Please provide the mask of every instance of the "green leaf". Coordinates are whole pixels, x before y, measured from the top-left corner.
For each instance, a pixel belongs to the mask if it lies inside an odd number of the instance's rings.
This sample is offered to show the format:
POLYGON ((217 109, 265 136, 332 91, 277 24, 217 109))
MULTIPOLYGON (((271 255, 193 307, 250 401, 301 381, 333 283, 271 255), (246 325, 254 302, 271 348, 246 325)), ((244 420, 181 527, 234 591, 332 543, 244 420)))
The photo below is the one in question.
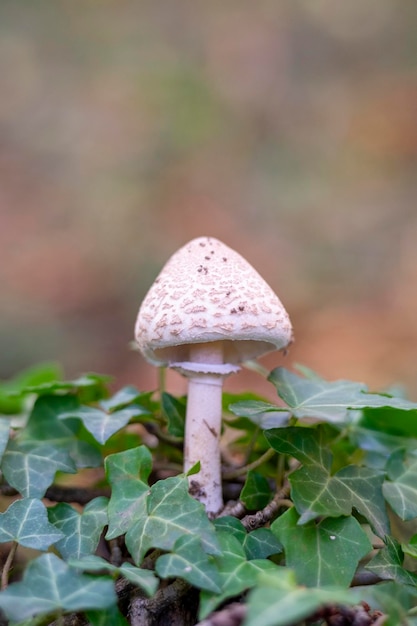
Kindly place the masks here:
POLYGON ((6 448, 9 440, 10 430, 10 421, 5 418, 0 419, 0 463, 6 448))
POLYGON ((278 566, 264 559, 248 561, 243 547, 237 538, 232 535, 219 531, 218 536, 222 551, 220 555, 213 557, 219 572, 220 582, 222 592, 218 594, 203 590, 200 595, 200 600, 199 619, 203 619, 226 600, 239 595, 244 591, 254 586, 259 573, 276 569, 278 566))
POLYGON ((302 468, 292 473, 290 479, 292 488, 291 495, 297 510, 301 515, 299 523, 302 524, 320 516, 335 517, 351 514, 353 508, 363 514, 379 536, 384 537, 389 531, 389 523, 382 491, 383 473, 366 467, 350 466, 342 468, 332 476, 330 472, 332 456, 329 446, 330 434, 328 427, 320 426, 316 428, 297 428, 277 429, 266 432, 265 435, 273 448, 281 453, 290 454, 305 464, 302 468))
POLYGON ((27 385, 24 390, 26 392, 36 393, 62 391, 70 390, 71 391, 75 391, 81 388, 92 388, 101 386, 105 383, 110 382, 111 378, 110 376, 93 373, 87 373, 77 378, 69 381, 53 380, 42 382, 38 384, 27 385))
POLYGON ((0 514, 0 543, 11 541, 15 541, 21 545, 30 548, 38 550, 47 550, 48 547, 62 539, 63 533, 48 522, 47 510, 43 503, 37 499, 24 499, 14 501, 4 513, 0 514))
POLYGON ((161 396, 161 406, 163 414, 167 422, 167 426, 169 434, 176 437, 183 438, 184 436, 184 431, 186 408, 186 404, 184 400, 180 400, 169 394, 170 393, 163 392, 161 396))
POLYGON ((98 408, 87 406, 80 406, 78 409, 59 414, 59 419, 77 418, 81 420, 86 428, 100 444, 104 444, 110 436, 125 426, 133 416, 143 415, 142 407, 134 408, 130 407, 109 413, 98 408))
POLYGON ((287 566, 295 570, 297 579, 300 583, 310 587, 321 587, 331 585, 349 586, 359 562, 372 548, 369 540, 359 524, 353 517, 327 518, 318 523, 313 522, 300 526, 298 514, 294 509, 290 509, 275 521, 271 526, 272 531, 284 547, 287 566))
POLYGON ((263 401, 251 400, 246 401, 241 401, 229 405, 229 410, 239 417, 245 417, 258 426, 263 430, 282 427, 288 423, 288 419, 290 415, 286 407, 279 407, 263 401))
POLYGON ((151 454, 145 446, 135 448, 108 456, 105 460, 105 468, 107 479, 112 488, 112 492, 108 508, 109 526, 106 539, 112 539, 125 533, 142 510, 146 507, 145 498, 149 491, 149 487, 147 483, 152 466, 152 459, 151 454))
POLYGON ((417 534, 415 534, 409 539, 407 543, 402 544, 402 549, 404 553, 415 558, 417 558, 417 534))
POLYGON ((392 454, 387 465, 387 470, 390 481, 386 481, 383 486, 383 493, 386 499, 394 511, 402 520, 407 521, 417 517, 417 452, 407 454, 406 456, 403 450, 398 450, 392 454))
POLYGON ((280 553, 283 549, 282 545, 275 536, 270 529, 264 528, 260 528, 248 533, 243 525, 241 521, 231 516, 225 516, 214 519, 214 524, 218 532, 231 534, 237 539, 244 549, 246 556, 248 560, 259 559, 264 559, 271 555, 280 553))
POLYGON ((25 400, 22 396, 24 389, 28 386, 32 386, 59 380, 62 376, 62 372, 58 365, 53 363, 44 363, 27 369, 20 373, 15 377, 10 380, 4 382, 0 382, 0 413, 11 415, 20 413, 23 409, 25 400))
POLYGON ((398 437, 410 437, 417 438, 417 416, 413 411, 410 415, 409 411, 391 407, 384 407, 380 408, 367 408, 363 411, 361 419, 359 423, 362 427, 398 437))
POLYGON ((365 467, 351 466, 343 468, 333 476, 318 466, 304 467, 292 474, 290 480, 292 487, 292 497, 298 512, 301 513, 300 525, 322 515, 329 517, 337 517, 341 515, 350 515, 353 508, 362 514, 369 521, 377 535, 383 537, 389 532, 389 523, 382 491, 383 473, 365 467))
POLYGON ((258 585, 249 593, 247 605, 248 611, 244 622, 244 626, 288 626, 299 622, 313 616, 317 610, 326 605, 348 605, 357 603, 357 597, 350 591, 335 589, 308 589, 297 586, 291 572, 281 568, 277 570, 258 576, 258 585))
POLYGON ((60 503, 55 506, 48 509, 48 516, 51 523, 60 530, 63 536, 60 540, 56 542, 56 547, 62 557, 66 560, 71 557, 76 558, 91 554, 96 550, 102 532, 104 527, 107 523, 107 506, 108 500, 104 497, 98 497, 89 502, 84 508, 83 512, 79 513, 71 505, 64 503, 60 503))
POLYGON ((215 555, 219 549, 214 527, 208 519, 203 505, 188 494, 188 479, 184 476, 178 476, 159 481, 152 486, 141 510, 137 512, 135 520, 126 535, 126 545, 136 564, 140 565, 145 554, 152 547, 171 550, 178 538, 184 535, 192 535, 200 537, 204 551, 215 555))
POLYGON ((239 542, 243 545, 246 539, 247 532, 244 526, 240 520, 232 516, 224 516, 216 518, 213 522, 217 532, 219 531, 229 533, 237 538, 239 542))
POLYGON ((265 559, 272 555, 282 553, 283 547, 271 530, 267 528, 259 528, 247 534, 243 543, 243 544, 248 560, 259 559, 265 559))
MULTIPOLYGON (((149 402, 152 392, 140 392, 133 386, 126 386, 115 393, 111 398, 100 401, 100 405, 105 411, 110 412, 121 409, 135 402, 139 407, 143 402, 146 406, 149 402)), ((151 412, 142 405, 141 408, 149 414, 151 412)))
POLYGON ((386 546, 376 554, 376 556, 366 565, 366 569, 374 573, 382 579, 389 580, 393 580, 399 584, 416 586, 417 582, 417 575, 406 570, 403 566, 404 555, 401 546, 394 538, 386 537, 385 542, 386 546))
POLYGON ((158 558, 155 568, 158 575, 162 578, 182 578, 194 586, 203 589, 216 593, 220 593, 220 577, 212 559, 202 550, 200 539, 196 536, 188 536, 179 537, 176 541, 170 554, 165 554, 158 558))
POLYGON ((79 407, 79 401, 74 396, 62 396, 44 395, 36 400, 26 426, 8 446, 5 455, 2 469, 9 474, 6 480, 15 480, 10 474, 16 474, 19 478, 19 484, 14 486, 26 496, 41 497, 48 486, 52 482, 57 469, 71 473, 75 471, 74 461, 78 467, 96 466, 102 461, 98 450, 89 443, 83 440, 78 421, 67 420, 65 424, 59 420, 60 414, 79 407), (32 470, 45 475, 40 478, 44 492, 30 491, 33 481, 31 476, 32 470), (26 462, 26 455, 34 456, 26 462), (39 457, 46 457, 45 462, 41 462, 39 457), (49 457, 53 463, 48 463, 49 457))
POLYGON ((417 412, 417 404, 409 402, 403 399, 380 394, 370 394, 365 384, 341 380, 333 382, 328 382, 321 379, 308 379, 297 375, 283 368, 275 368, 267 379, 274 384, 280 397, 288 406, 295 417, 300 418, 314 418, 336 424, 344 424, 352 422, 347 412, 352 409, 391 407, 407 411, 417 412))
POLYGON ((128 622, 120 612, 117 606, 112 606, 110 609, 98 611, 87 611, 86 614, 89 624, 89 626, 129 626, 128 622))
POLYGON ((334 435, 326 426, 319 426, 315 428, 309 428, 291 427, 280 429, 272 429, 264 433, 265 436, 271 447, 278 452, 292 456, 302 463, 306 466, 313 466, 317 464, 325 468, 330 468, 332 460, 332 454, 330 450, 329 445, 334 435))
POLYGON ((66 448, 49 442, 41 443, 16 439, 10 441, 3 457, 2 468, 4 476, 10 485, 27 498, 43 498, 47 488, 51 485, 58 470, 68 473, 76 473, 75 465, 66 448))
POLYGON ((271 490, 268 482, 265 477, 253 470, 249 470, 247 474, 246 480, 240 495, 240 499, 248 510, 259 510, 265 507, 271 499, 271 490))
POLYGON ((45 554, 30 562, 25 572, 21 582, 13 583, 5 590, 0 592, 0 606, 9 620, 21 621, 40 614, 48 614, 59 610, 71 612, 92 609, 106 609, 116 604, 117 600, 112 580, 101 578, 94 579, 88 576, 79 574, 69 568, 67 564, 53 554, 45 554))
POLYGON ((416 602, 415 595, 415 591, 411 586, 396 583, 392 581, 388 581, 379 583, 362 590, 361 596, 370 606, 375 607, 385 615, 384 626, 411 626, 415 623, 412 617, 408 612, 415 607, 416 602))
POLYGON ((130 563, 126 562, 118 567, 111 564, 100 557, 95 555, 90 555, 79 559, 69 559, 69 565, 83 571, 92 572, 100 572, 105 571, 114 576, 121 575, 135 585, 141 588, 147 596, 151 597, 156 591, 159 584, 159 580, 152 571, 145 569, 138 568, 130 563))

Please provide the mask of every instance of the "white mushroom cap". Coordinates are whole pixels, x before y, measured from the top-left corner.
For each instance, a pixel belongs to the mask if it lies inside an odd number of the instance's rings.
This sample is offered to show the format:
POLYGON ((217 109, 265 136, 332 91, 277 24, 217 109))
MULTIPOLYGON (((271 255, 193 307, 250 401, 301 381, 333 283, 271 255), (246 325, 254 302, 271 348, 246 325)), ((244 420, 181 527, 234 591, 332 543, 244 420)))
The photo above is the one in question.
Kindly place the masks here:
POLYGON ((215 238, 201 237, 189 242, 170 258, 149 290, 139 310, 135 330, 135 335, 139 348, 146 359, 156 365, 177 365, 190 361, 189 355, 190 345, 222 341, 224 363, 238 363, 255 358, 269 351, 284 349, 293 339, 292 327, 288 315, 279 299, 263 279, 243 257, 215 238))

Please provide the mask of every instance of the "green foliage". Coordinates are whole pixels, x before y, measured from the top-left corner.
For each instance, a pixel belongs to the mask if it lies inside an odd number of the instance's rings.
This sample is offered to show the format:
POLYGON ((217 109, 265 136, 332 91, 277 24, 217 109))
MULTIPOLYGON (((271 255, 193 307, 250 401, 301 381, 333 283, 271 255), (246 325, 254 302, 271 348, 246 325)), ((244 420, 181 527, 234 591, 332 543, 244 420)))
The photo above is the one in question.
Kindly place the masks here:
POLYGON ((11 624, 49 624, 68 613, 81 613, 92 626, 110 623, 125 626, 130 623, 125 604, 117 602, 121 586, 131 585, 144 607, 167 601, 167 588, 175 600, 175 581, 182 581, 182 594, 192 587, 199 592, 198 621, 236 598, 247 605, 244 626, 290 626, 319 615, 326 607, 355 606, 363 600, 384 613, 387 624, 416 624, 417 600, 417 404, 386 394, 371 393, 364 385, 348 381, 326 382, 305 367, 294 373, 279 367, 268 376, 280 399, 277 406, 251 394, 224 396, 225 423, 238 435, 229 446, 228 463, 224 463, 224 486, 235 491, 239 500, 213 521, 207 517, 203 505, 189 493, 189 477, 182 472, 181 452, 186 402, 165 392, 159 396, 128 386, 110 395, 107 378, 91 373, 69 382, 60 380, 59 369, 46 365, 0 385, 0 457, 4 506, 0 518, 0 540, 9 556, 3 565, 0 607, 11 624), (15 577, 12 562, 18 546, 33 550, 21 577, 15 577), (93 472, 86 484, 84 480, 86 467, 93 472))

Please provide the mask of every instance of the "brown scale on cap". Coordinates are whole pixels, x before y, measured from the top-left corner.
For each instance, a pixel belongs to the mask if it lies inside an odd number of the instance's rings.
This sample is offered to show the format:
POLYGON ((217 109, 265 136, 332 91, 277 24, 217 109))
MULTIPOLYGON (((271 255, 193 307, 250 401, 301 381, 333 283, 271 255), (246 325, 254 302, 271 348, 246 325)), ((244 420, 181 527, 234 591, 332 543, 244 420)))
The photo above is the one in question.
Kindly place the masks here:
POLYGON ((168 365, 172 362, 188 361, 188 345, 218 341, 223 341, 224 362, 237 363, 254 358, 269 351, 283 349, 292 341, 293 337, 290 320, 281 302, 269 286, 242 256, 215 238, 201 237, 193 240, 180 249, 169 259, 143 301, 137 319, 135 334, 140 349, 146 358, 155 365, 168 365))

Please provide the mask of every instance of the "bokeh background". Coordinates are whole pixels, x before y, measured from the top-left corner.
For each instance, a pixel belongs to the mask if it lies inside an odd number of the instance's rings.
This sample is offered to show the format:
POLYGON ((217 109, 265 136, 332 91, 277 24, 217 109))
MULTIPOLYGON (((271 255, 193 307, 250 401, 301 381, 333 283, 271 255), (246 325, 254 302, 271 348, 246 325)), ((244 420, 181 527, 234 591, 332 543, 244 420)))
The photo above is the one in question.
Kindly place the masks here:
MULTIPOLYGON (((253 0, 197 2, 190 0, 89 1, 0 0, 0 378, 40 361, 59 360, 69 376, 92 370, 114 375, 117 385, 133 383, 142 388, 155 386, 155 372, 129 347, 138 306, 163 263, 180 246, 197 235, 214 235, 243 254, 278 292, 293 321, 297 340, 286 359, 274 354, 263 360, 267 366, 302 362, 330 379, 353 378, 380 389, 398 381, 417 399, 417 3, 413 0, 253 0)), ((230 389, 257 386, 258 378, 246 373, 230 379, 230 389)), ((171 384, 179 389, 182 383, 174 374, 171 384)))

